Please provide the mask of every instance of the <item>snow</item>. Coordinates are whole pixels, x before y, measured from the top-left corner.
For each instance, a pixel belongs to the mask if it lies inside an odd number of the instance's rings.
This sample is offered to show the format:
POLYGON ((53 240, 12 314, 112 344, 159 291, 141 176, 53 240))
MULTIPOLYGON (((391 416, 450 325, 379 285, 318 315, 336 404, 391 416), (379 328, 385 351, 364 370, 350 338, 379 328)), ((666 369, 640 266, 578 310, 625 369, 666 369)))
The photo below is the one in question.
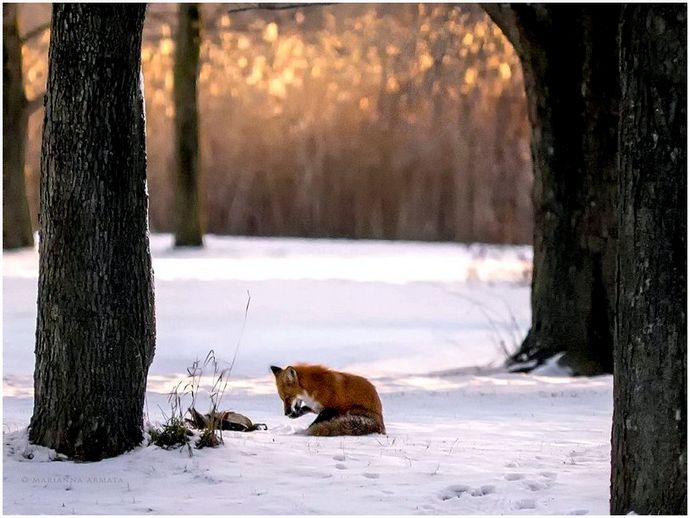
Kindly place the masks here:
POLYGON ((564 354, 565 353, 560 353, 548 359, 541 365, 532 370, 532 373, 536 375, 549 376, 572 376, 573 372, 572 369, 559 363, 564 354))
POLYGON ((35 514, 606 514, 608 510, 612 378, 567 378, 555 361, 533 375, 511 374, 501 368, 505 350, 516 346, 529 324, 529 248, 429 243, 206 237, 204 250, 172 250, 169 235, 154 235, 151 244, 156 283, 157 348, 147 387, 148 420, 159 423, 162 411, 170 412, 166 394, 184 375, 186 368, 213 348, 219 358, 230 363, 239 340, 239 351, 223 406, 268 425, 268 432, 224 432, 225 444, 214 450, 167 450, 145 445, 121 456, 96 463, 60 462, 52 450, 28 444, 25 429, 32 411, 32 383, 37 267, 37 252, 30 250, 3 253, 4 337, 3 359, 4 513, 35 514), (268 367, 302 361, 318 363, 370 377, 381 393, 387 430, 386 436, 315 438, 297 434, 314 418, 286 419, 268 367), (248 291, 252 299, 242 333, 248 291))

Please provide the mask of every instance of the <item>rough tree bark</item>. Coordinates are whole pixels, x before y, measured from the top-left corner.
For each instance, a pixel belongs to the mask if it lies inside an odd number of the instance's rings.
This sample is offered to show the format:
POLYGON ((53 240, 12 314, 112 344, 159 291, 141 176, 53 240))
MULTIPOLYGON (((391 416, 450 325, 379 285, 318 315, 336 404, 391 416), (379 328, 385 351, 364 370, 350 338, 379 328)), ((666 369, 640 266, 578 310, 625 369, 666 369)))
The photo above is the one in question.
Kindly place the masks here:
POLYGON ((17 13, 18 5, 3 3, 3 249, 10 249, 33 246, 33 235, 26 190, 24 169, 27 128, 29 116, 42 105, 43 95, 29 101, 25 95, 22 66, 22 40, 18 32, 17 13))
POLYGON ((569 366, 576 374, 589 375, 612 371, 616 235, 616 178, 617 118, 619 87, 616 29, 620 7, 615 5, 531 5, 485 4, 484 8, 514 46, 522 64, 532 133, 531 144, 534 172, 534 264, 532 286, 532 326, 522 346, 509 362, 530 369, 559 353, 564 353, 560 363, 569 366))
POLYGON ((138 445, 142 439, 143 408, 147 374, 154 353, 155 335, 153 287, 147 223, 145 125, 140 56, 145 6, 141 4, 122 6, 103 4, 55 4, 53 10, 47 93, 41 157, 39 272, 34 409, 30 427, 30 440, 79 459, 94 460, 119 454, 138 445))
POLYGON ((617 314, 614 371, 614 408, 612 441, 611 514, 668 514, 685 515, 687 511, 687 435, 686 394, 687 336, 686 332, 687 268, 687 130, 686 126, 687 58, 686 38, 687 8, 684 4, 648 5, 639 4, 623 7, 620 28, 622 99, 620 125, 620 156, 619 253, 617 283, 617 314))
POLYGON ((197 79, 199 68, 200 42, 200 12, 198 4, 180 4, 176 39, 174 71, 175 135, 175 196, 176 200, 175 211, 175 246, 202 246, 203 242, 199 185, 199 135, 197 97, 197 79))

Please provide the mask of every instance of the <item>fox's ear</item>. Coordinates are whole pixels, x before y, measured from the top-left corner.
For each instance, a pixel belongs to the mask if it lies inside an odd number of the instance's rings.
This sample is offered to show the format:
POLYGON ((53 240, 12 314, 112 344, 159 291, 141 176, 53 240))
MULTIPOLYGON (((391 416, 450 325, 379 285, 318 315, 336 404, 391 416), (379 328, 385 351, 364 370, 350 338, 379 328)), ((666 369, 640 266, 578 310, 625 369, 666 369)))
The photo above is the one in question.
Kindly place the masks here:
POLYGON ((276 377, 281 373, 283 369, 279 367, 275 366, 272 366, 270 367, 273 373, 276 377))
POLYGON ((292 366, 288 366, 286 369, 287 379, 290 382, 297 382, 298 374, 297 376, 297 371, 292 366))

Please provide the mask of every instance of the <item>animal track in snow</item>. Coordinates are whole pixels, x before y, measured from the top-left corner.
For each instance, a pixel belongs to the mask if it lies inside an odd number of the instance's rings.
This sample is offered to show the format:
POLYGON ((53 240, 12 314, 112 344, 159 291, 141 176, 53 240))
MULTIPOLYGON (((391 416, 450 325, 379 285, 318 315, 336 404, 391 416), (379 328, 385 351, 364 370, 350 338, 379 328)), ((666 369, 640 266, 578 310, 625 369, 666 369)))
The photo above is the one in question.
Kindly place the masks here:
POLYGON ((539 491, 543 490, 547 488, 547 485, 543 484, 544 483, 533 481, 527 480, 523 483, 529 490, 534 491, 539 491))
POLYGON ((443 490, 439 496, 440 499, 444 501, 460 497, 464 493, 469 492, 471 488, 469 486, 461 484, 449 486, 443 490))
POLYGON ((333 460, 340 461, 344 461, 346 460, 346 456, 343 454, 338 454, 333 456, 333 460))
POLYGON ((536 505, 535 500, 531 499, 523 499, 517 502, 516 501, 516 505, 517 509, 535 509, 536 505))
POLYGON ((569 512, 568 515, 584 515, 589 513, 589 511, 585 509, 577 509, 579 510, 574 510, 569 512))
POLYGON ((343 470, 347 469, 347 467, 346 465, 341 463, 337 463, 335 466, 336 469, 343 470))
POLYGON ((479 488, 472 490, 470 494, 473 496, 483 496, 494 493, 496 490, 495 486, 491 485, 484 485, 479 488))
POLYGON ((314 469, 308 468, 295 468, 291 471, 296 475, 301 477, 316 478, 332 478, 333 474, 314 469))
POLYGON ((380 475, 377 473, 370 472, 366 472, 362 474, 364 475, 363 476, 370 479, 375 479, 379 478, 380 475))
POLYGON ((512 481, 520 480, 524 478, 524 474, 520 473, 509 473, 504 476, 505 480, 512 481))
POLYGON ((454 498, 460 498, 465 492, 474 497, 479 497, 488 495, 496 492, 495 486, 491 485, 484 485, 477 488, 473 489, 466 485, 462 484, 448 486, 440 493, 439 498, 444 501, 454 498))

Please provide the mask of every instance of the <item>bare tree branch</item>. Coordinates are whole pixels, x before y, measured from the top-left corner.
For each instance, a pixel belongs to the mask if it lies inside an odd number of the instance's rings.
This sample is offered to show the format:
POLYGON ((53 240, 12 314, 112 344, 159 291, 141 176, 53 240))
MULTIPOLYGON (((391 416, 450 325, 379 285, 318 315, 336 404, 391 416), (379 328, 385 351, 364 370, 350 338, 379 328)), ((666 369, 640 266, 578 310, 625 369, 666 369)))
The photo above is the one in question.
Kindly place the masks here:
POLYGON ((146 15, 146 21, 151 20, 164 23, 172 23, 175 21, 176 13, 174 12, 149 11, 146 15))
POLYGON ((227 13, 236 13, 255 10, 267 10, 272 11, 285 10, 309 7, 319 7, 333 5, 337 5, 336 3, 328 2, 321 3, 257 3, 246 6, 229 9, 227 13))
POLYGON ((50 29, 51 23, 47 22, 34 28, 28 32, 23 36, 20 39, 23 44, 34 38, 43 34, 46 30, 50 29))

